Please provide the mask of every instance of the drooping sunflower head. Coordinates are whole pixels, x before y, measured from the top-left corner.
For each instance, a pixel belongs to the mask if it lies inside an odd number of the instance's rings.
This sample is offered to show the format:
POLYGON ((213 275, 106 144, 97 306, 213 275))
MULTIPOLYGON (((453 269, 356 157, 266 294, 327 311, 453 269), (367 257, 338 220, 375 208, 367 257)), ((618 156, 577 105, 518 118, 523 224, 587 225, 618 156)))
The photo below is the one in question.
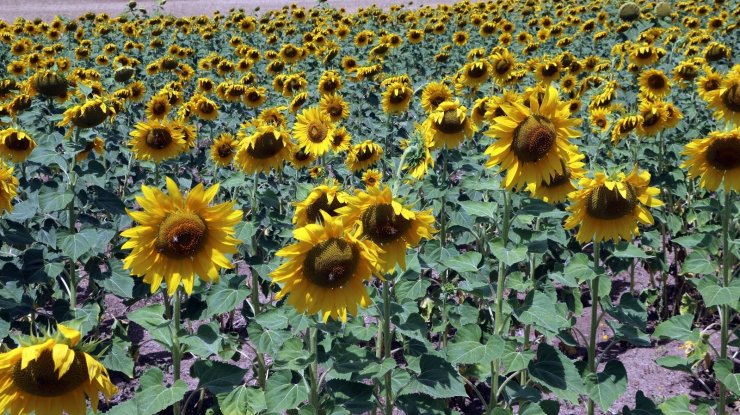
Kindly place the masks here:
POLYGON ((508 188, 520 188, 527 183, 548 183, 557 176, 563 174, 563 166, 560 160, 578 151, 570 139, 580 135, 572 128, 580 124, 580 120, 569 118, 571 111, 560 103, 556 89, 552 85, 547 87, 541 100, 534 94, 529 98, 529 107, 516 102, 503 108, 506 115, 494 119, 494 123, 485 134, 497 140, 484 151, 489 157, 485 167, 499 166, 500 171, 506 171, 504 185, 508 188))
POLYGON ((582 153, 569 154, 566 159, 560 159, 564 173, 557 175, 551 179, 549 183, 543 181, 539 183, 529 183, 526 188, 532 197, 543 200, 545 202, 553 204, 563 203, 567 200, 568 194, 576 190, 573 182, 581 179, 586 173, 584 166, 583 159, 586 157, 582 153))
POLYGON ((293 203, 296 209, 292 220, 296 227, 301 227, 315 223, 320 223, 323 219, 321 211, 332 217, 338 216, 337 210, 345 206, 348 194, 341 190, 339 186, 332 182, 327 184, 315 187, 303 201, 293 203))
POLYGON ((0 162, 0 215, 5 211, 12 213, 13 208, 12 203, 13 198, 17 195, 17 191, 19 184, 19 180, 13 175, 14 169, 5 164, 1 159, 0 162))
POLYGON ((321 111, 318 107, 314 106, 301 111, 296 117, 296 121, 293 127, 293 134, 301 147, 305 148, 306 151, 317 157, 321 156, 329 150, 333 139, 335 127, 329 115, 321 111))
POLYGON ((320 312, 324 321, 330 317, 346 322, 348 314, 357 315, 358 305, 363 308, 368 306, 371 302, 363 282, 375 275, 380 276, 381 261, 378 256, 379 248, 369 240, 359 239, 359 232, 350 233, 340 217, 332 217, 324 213, 322 223, 310 224, 295 230, 294 235, 297 242, 278 251, 275 255, 289 258, 283 264, 270 274, 274 283, 283 285, 277 296, 278 300, 287 296, 287 302, 300 312, 312 314, 320 312))
POLYGON ((642 72, 639 78, 640 92, 646 96, 655 99, 663 98, 669 94, 671 85, 669 80, 662 70, 650 69, 642 72))
POLYGON ((57 125, 64 126, 71 123, 74 127, 81 128, 93 128, 103 123, 106 119, 115 117, 118 108, 122 107, 121 101, 111 98, 94 97, 96 98, 86 100, 85 104, 75 105, 65 111, 63 115, 63 119, 57 125))
POLYGON ((218 282, 220 268, 233 268, 232 264, 224 254, 235 254, 240 241, 234 238, 234 227, 242 218, 242 211, 233 209, 234 201, 209 206, 219 189, 218 184, 206 189, 200 183, 184 196, 180 191, 175 181, 168 177, 166 181, 168 195, 154 187, 142 186, 142 195, 135 198, 143 211, 127 211, 138 225, 122 232, 121 236, 128 239, 121 248, 133 250, 124 260, 124 269, 130 269, 133 275, 143 277, 144 282, 150 285, 152 294, 158 289, 163 279, 166 283, 168 296, 172 296, 182 281, 185 292, 189 295, 192 291, 195 275, 205 282, 218 282))
POLYGON ((593 179, 585 177, 579 181, 580 189, 567 195, 572 204, 566 209, 572 213, 565 223, 565 229, 572 229, 580 225, 576 238, 580 242, 611 240, 617 242, 621 239, 630 241, 635 236, 639 235, 638 223, 653 224, 653 217, 646 207, 658 207, 664 204, 655 197, 661 192, 658 188, 649 187, 650 175, 647 171, 639 172, 636 166, 628 176, 620 173, 613 178, 609 178, 603 173, 597 173, 593 179))
POLYGON ((386 90, 382 93, 382 101, 383 111, 388 114, 397 114, 404 113, 408 110, 410 102, 413 97, 413 91, 408 84, 401 82, 394 82, 387 86, 386 90))
POLYGON ((435 110, 442 103, 451 99, 452 99, 452 93, 448 87, 443 83, 434 81, 427 84, 422 91, 421 104, 424 110, 428 113, 430 113, 435 110))
POLYGON ((221 166, 228 166, 234 157, 239 146, 238 140, 230 133, 223 133, 214 140, 210 150, 211 158, 216 165, 221 166))
POLYGON ((25 161, 37 145, 34 139, 24 131, 14 128, 8 128, 0 131, 0 155, 3 159, 18 163, 25 161))
POLYGON ((467 108, 461 105, 459 101, 446 101, 439 105, 428 117, 424 123, 423 127, 431 143, 431 149, 442 148, 442 147, 451 148, 457 147, 466 139, 471 138, 477 129, 470 118, 467 113, 467 108))
POLYGON ((340 121, 349 117, 350 113, 349 105, 343 98, 343 97, 337 94, 325 94, 320 98, 319 107, 322 112, 329 115, 331 121, 335 123, 340 121))
POLYGON ((680 167, 688 169, 689 177, 700 177, 700 186, 710 191, 715 191, 723 182, 725 191, 735 190, 740 192, 740 131, 736 128, 729 131, 713 131, 707 137, 693 140, 685 146, 683 153, 688 158, 680 167))
POLYGON ((267 124, 258 124, 255 131, 251 132, 244 128, 239 131, 238 136, 240 141, 238 150, 235 155, 235 163, 244 171, 248 173, 255 173, 262 172, 269 173, 270 169, 280 170, 285 162, 290 156, 292 149, 292 143, 290 139, 290 134, 282 128, 267 124))
POLYGON ((50 333, 41 338, 34 338, 21 342, 21 346, 0 355, 0 384, 4 399, 0 403, 0 411, 13 414, 38 413, 67 413, 71 415, 84 415, 87 411, 86 397, 95 413, 98 408, 99 393, 103 393, 106 402, 119 391, 111 381, 106 368, 85 350, 89 348, 80 344, 81 332, 59 324, 55 334, 50 333))
POLYGON ((436 231, 434 227, 434 218, 431 211, 414 211, 408 206, 403 205, 401 200, 394 199, 390 187, 383 185, 375 187, 369 187, 364 191, 360 191, 348 199, 347 206, 338 210, 347 225, 357 224, 362 236, 370 240, 381 248, 380 257, 384 263, 386 272, 391 272, 397 263, 404 271, 406 267, 405 258, 407 248, 417 246, 423 238, 429 239, 436 231))
POLYGON ((177 128, 175 122, 165 119, 160 120, 156 119, 152 119, 137 123, 134 130, 130 133, 131 137, 129 144, 137 159, 146 160, 152 160, 158 163, 163 160, 175 157, 186 151, 188 147, 188 145, 182 132, 177 128))
POLYGON ((384 151, 382 147, 371 140, 365 140, 364 142, 352 146, 347 156, 346 163, 347 165, 353 173, 366 169, 377 163, 381 158, 384 151))

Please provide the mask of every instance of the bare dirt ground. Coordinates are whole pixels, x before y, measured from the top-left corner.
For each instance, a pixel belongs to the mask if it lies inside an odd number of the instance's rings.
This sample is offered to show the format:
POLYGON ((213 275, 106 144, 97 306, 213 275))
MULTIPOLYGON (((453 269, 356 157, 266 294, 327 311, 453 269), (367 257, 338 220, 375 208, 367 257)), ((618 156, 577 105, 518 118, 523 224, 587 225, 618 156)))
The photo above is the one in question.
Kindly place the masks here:
MULTIPOLYGON (((18 17, 29 19, 40 18, 48 20, 57 15, 74 18, 90 11, 108 13, 112 15, 116 15, 126 11, 129 0, 28 0, 24 1, 8 0, 0 0, 0 19, 11 21, 18 17)), ((312 7, 319 3, 315 0, 168 0, 163 9, 163 13, 185 16, 211 14, 215 11, 227 12, 232 8, 242 8, 246 12, 253 13, 258 7, 261 11, 281 8, 292 3, 305 7, 312 7)), ((328 0, 325 5, 336 8, 344 8, 349 11, 368 7, 373 4, 385 8, 393 4, 402 4, 409 5, 409 1, 395 0, 328 0)), ((431 4, 453 4, 457 0, 435 0, 431 1, 417 0, 409 7, 431 4)), ((159 0, 139 0, 138 5, 153 13, 159 0)))

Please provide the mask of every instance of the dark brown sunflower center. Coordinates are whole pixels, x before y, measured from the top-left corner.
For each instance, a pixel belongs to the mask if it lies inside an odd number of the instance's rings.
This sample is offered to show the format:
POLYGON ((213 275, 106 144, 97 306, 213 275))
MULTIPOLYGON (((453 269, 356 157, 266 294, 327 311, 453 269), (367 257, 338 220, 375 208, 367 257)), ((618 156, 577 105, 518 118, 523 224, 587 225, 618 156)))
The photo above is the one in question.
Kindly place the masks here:
POLYGON ((657 112, 656 113, 652 112, 647 112, 643 117, 643 124, 642 122, 643 127, 650 127, 655 125, 659 123, 660 119, 660 118, 657 112))
POLYGON ((698 74, 698 71, 696 67, 692 66, 683 66, 678 72, 678 74, 682 79, 687 80, 691 80, 695 78, 698 74))
POLYGON ((210 114, 215 112, 215 105, 209 102, 202 102, 199 107, 199 109, 202 113, 206 114, 210 114))
POLYGON ((342 112, 343 109, 341 105, 337 104, 333 105, 328 108, 328 112, 331 116, 336 117, 340 116, 341 115, 343 111, 342 112))
POLYGON ((150 147, 155 149, 160 150, 164 149, 168 147, 172 141, 172 137, 170 131, 165 128, 161 128, 157 127, 152 129, 147 135, 146 140, 146 144, 150 147))
POLYGON ((398 104, 403 102, 407 99, 408 95, 407 91, 405 89, 401 88, 397 88, 392 91, 390 95, 389 101, 393 104, 398 104))
POLYGON ((604 185, 599 186, 591 191, 587 204, 587 211, 590 216, 599 219, 603 219, 607 220, 618 219, 632 213, 637 204, 637 199, 634 188, 630 184, 625 184, 626 188, 626 197, 623 197, 616 186, 610 190, 604 185))
POLYGON ((59 397, 67 394, 89 381, 88 370, 84 354, 80 352, 75 352, 74 360, 66 373, 60 378, 56 369, 51 350, 44 350, 37 359, 29 363, 25 369, 21 369, 21 363, 20 359, 13 368, 12 379, 14 385, 23 391, 32 395, 44 397, 59 397))
POLYGON ((487 66, 481 63, 477 63, 472 65, 471 65, 470 69, 467 71, 467 75, 472 78, 479 78, 485 76, 487 72, 487 66))
POLYGON ((442 132, 448 134, 454 134, 463 131, 464 127, 464 119, 459 117, 456 110, 446 110, 441 122, 435 123, 437 129, 442 132))
POLYGON ((512 149, 519 160, 525 162, 536 162, 543 158, 551 150, 555 143, 556 139, 556 132, 554 127, 550 120, 545 117, 537 115, 531 115, 515 128, 513 136, 512 149))
POLYGON ((326 288, 339 288, 352 278, 360 260, 360 253, 358 248, 355 244, 339 238, 332 238, 314 246, 307 254, 303 264, 303 270, 308 280, 317 285, 326 288))
POLYGON ((30 146, 30 140, 24 137, 19 139, 18 133, 14 132, 9 134, 5 141, 5 146, 11 150, 18 151, 23 151, 27 150, 30 146))
POLYGON ((326 127, 322 124, 313 123, 309 126, 308 131, 308 136, 309 140, 315 143, 319 143, 323 142, 326 137, 328 132, 326 127))
POLYGON ((718 89, 720 86, 720 81, 716 79, 710 79, 703 83, 704 90, 707 91, 712 91, 718 89))
POLYGON ((284 55, 289 58, 293 58, 293 57, 297 56, 297 51, 294 47, 290 46, 288 46, 284 51, 284 55))
POLYGON ((553 64, 546 64, 543 68, 541 72, 542 74, 543 75, 547 77, 555 75, 558 71, 558 66, 553 64))
POLYGON ((335 133, 332 139, 332 145, 336 147, 342 145, 345 140, 345 137, 347 137, 343 134, 337 134, 335 133))
POLYGON ((266 159, 276 156, 284 147, 284 143, 271 132, 267 132, 257 138, 252 147, 247 147, 247 153, 252 157, 258 159, 266 159))
POLYGON ((607 120, 604 118, 600 118, 602 117, 595 119, 595 124, 602 129, 606 127, 607 120))
POLYGON ((194 213, 186 212, 178 212, 168 215, 160 225, 156 242, 157 251, 169 257, 179 259, 190 258, 197 254, 204 244, 207 239, 208 228, 206 224, 202 218, 194 213))
POLYGON ((357 153, 357 160, 361 162, 369 160, 376 154, 374 148, 368 146, 360 149, 357 153))
POLYGON ((223 143, 218 147, 217 152, 220 158, 226 158, 232 155, 233 153, 233 149, 230 143, 223 143))
POLYGON ((167 112, 167 108, 164 102, 155 102, 152 106, 152 112, 155 116, 159 116, 164 114, 167 112))
POLYGON ((715 140, 710 144, 706 151, 706 160, 715 168, 721 170, 729 170, 740 167, 740 140, 732 138, 731 139, 715 140))
POLYGON ((337 87, 337 83, 332 79, 325 81, 323 85, 323 89, 328 92, 330 92, 334 91, 337 87))
POLYGON ((653 50, 648 49, 641 49, 637 52, 636 56, 641 59, 647 59, 653 56, 652 51, 653 50))
POLYGON ((436 109, 441 103, 445 101, 447 97, 443 95, 440 95, 442 94, 431 97, 429 101, 434 109, 436 109))
POLYGON ((633 118, 629 118, 622 123, 620 125, 620 130, 619 130, 621 134, 626 134, 633 130, 637 125, 637 120, 633 118))
POLYGON ((337 216, 336 210, 346 205, 338 200, 335 196, 330 203, 326 194, 322 194, 319 198, 309 205, 307 209, 307 217, 311 223, 318 223, 322 218, 321 211, 324 211, 331 216, 337 216))
POLYGON ((301 149, 295 153, 294 156, 295 160, 302 162, 307 160, 310 158, 310 154, 304 151, 306 150, 302 149, 301 149))
POLYGON ((666 79, 662 76, 659 74, 653 74, 648 77, 647 82, 649 88, 655 90, 659 90, 665 87, 666 83, 666 79))
POLYGON ((735 84, 728 88, 727 88, 725 92, 721 94, 721 98, 723 102, 728 108, 734 112, 740 112, 740 84, 735 84))
POLYGON ((378 204, 369 208, 362 214, 361 218, 364 234, 375 243, 380 244, 392 243, 402 237, 410 227, 411 222, 400 215, 396 215, 391 204, 378 204))

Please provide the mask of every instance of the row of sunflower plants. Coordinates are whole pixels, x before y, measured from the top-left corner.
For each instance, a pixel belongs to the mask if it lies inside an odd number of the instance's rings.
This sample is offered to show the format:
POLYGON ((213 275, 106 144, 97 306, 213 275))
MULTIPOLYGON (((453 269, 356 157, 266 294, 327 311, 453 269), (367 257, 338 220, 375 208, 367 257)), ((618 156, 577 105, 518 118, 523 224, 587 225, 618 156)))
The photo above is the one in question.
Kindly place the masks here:
POLYGON ((71 414, 385 414, 732 413, 740 396, 737 313, 740 297, 737 191, 740 187, 740 68, 733 60, 738 12, 723 2, 545 2, 507 1, 342 10, 323 5, 184 17, 148 12, 133 2, 118 16, 90 12, 73 19, 0 21, 0 186, 0 414, 71 414), (698 384, 694 395, 667 395, 657 387, 674 370, 677 385, 698 384), (623 351, 677 350, 685 351, 637 362, 621 358, 623 351))

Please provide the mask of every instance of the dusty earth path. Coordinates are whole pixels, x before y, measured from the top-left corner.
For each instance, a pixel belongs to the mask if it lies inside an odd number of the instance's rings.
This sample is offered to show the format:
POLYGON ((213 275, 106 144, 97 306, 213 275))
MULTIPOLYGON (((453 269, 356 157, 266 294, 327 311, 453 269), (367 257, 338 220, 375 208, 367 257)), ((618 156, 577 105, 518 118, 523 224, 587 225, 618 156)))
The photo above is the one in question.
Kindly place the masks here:
MULTIPOLYGON (((76 17, 90 11, 97 12, 104 12, 114 15, 127 11, 128 0, 0 0, 0 19, 11 21, 18 17, 23 17, 29 19, 40 18, 48 20, 57 15, 69 17, 76 17)), ((168 0, 163 10, 165 13, 183 16, 210 14, 217 10, 227 12, 232 8, 241 8, 252 14, 257 7, 261 10, 278 9, 293 3, 305 7, 312 7, 319 3, 315 0, 168 0)), ((409 0, 376 0, 372 1, 362 0, 328 0, 325 4, 337 8, 344 8, 348 10, 355 10, 359 8, 368 7, 373 4, 385 8, 393 4, 409 4, 409 0)), ((418 6, 424 4, 453 4, 457 0, 436 0, 432 1, 416 0, 411 6, 418 6)), ((156 6, 160 0, 138 0, 138 4, 151 12, 155 11, 156 6)))

